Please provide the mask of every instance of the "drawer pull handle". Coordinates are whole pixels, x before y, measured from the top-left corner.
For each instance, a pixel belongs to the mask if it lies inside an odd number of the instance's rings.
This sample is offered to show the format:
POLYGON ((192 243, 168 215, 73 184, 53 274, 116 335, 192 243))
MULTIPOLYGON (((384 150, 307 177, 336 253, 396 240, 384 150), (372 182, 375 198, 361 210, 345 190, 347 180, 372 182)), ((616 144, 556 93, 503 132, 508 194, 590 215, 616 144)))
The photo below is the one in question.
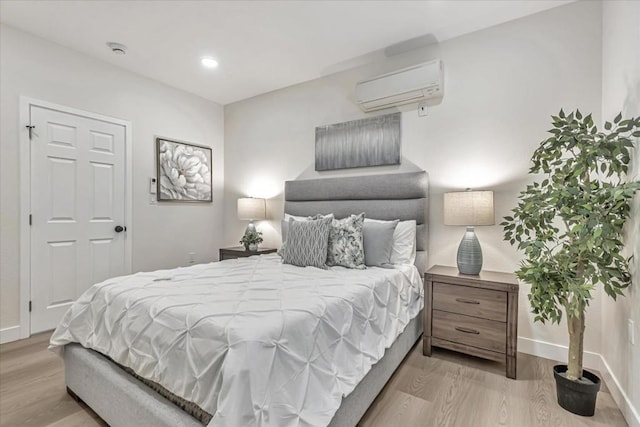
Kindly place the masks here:
POLYGON ((456 330, 464 333, 475 334, 480 334, 480 332, 476 330, 462 327, 455 327, 456 330))
POLYGON ((471 300, 462 298, 456 298, 456 301, 461 303, 470 304, 480 304, 480 302, 475 300, 471 300))

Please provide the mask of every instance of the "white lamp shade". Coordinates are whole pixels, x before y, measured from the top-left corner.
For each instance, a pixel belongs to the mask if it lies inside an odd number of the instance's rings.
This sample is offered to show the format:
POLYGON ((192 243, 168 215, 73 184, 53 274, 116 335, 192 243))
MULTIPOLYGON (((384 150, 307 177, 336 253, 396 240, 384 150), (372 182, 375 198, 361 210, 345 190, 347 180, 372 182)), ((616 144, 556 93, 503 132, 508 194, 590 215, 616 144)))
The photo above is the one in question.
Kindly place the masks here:
POLYGON ((265 219, 266 215, 266 206, 265 199, 259 198, 239 198, 237 201, 237 211, 238 219, 243 220, 260 220, 265 219))
POLYGON ((450 225, 476 226, 491 225, 495 224, 494 212, 493 191, 466 191, 462 192, 452 192, 444 194, 444 225, 450 225))

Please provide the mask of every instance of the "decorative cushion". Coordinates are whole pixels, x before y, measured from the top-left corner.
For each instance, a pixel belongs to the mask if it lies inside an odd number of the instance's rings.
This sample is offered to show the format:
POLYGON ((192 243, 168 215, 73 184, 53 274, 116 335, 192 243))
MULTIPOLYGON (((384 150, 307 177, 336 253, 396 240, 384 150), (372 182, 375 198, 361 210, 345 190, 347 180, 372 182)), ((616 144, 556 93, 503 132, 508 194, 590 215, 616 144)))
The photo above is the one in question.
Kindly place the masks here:
POLYGON ((289 220, 287 238, 286 242, 281 251, 283 263, 304 267, 310 266, 320 268, 326 268, 327 253, 329 233, 331 226, 332 216, 318 220, 302 221, 289 220))
POLYGON ((380 222, 369 221, 365 220, 363 229, 365 264, 368 266, 374 266, 386 268, 393 268, 391 261, 391 257, 394 240, 393 238, 395 230, 400 220, 380 222))
POLYGON ((354 269, 365 269, 365 258, 363 236, 363 229, 365 213, 357 215, 351 215, 346 218, 337 220, 333 219, 329 236, 329 242, 327 256, 327 264, 330 266, 342 266, 354 269))
POLYGON ((285 213, 284 218, 281 222, 281 228, 282 244, 285 244, 288 232, 289 219, 293 219, 297 221, 307 221, 315 219, 319 219, 329 217, 334 218, 333 214, 324 215, 320 214, 317 214, 313 216, 303 217, 295 216, 285 213))

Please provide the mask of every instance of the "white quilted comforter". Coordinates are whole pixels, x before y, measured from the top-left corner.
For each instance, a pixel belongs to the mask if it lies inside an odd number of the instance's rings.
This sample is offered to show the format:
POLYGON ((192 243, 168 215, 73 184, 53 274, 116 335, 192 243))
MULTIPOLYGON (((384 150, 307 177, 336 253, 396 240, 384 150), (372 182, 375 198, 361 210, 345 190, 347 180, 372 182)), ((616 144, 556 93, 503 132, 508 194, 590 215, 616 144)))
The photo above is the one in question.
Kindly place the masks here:
POLYGON ((413 265, 392 269, 371 268, 364 270, 303 268, 282 264, 278 255, 261 256, 132 275, 108 280, 91 287, 73 304, 52 336, 50 349, 59 349, 67 343, 75 342, 104 354, 143 377, 158 383, 176 395, 195 403, 214 416, 208 426, 222 427, 256 426, 327 426, 340 405, 343 397, 349 394, 423 306, 420 274, 413 265))

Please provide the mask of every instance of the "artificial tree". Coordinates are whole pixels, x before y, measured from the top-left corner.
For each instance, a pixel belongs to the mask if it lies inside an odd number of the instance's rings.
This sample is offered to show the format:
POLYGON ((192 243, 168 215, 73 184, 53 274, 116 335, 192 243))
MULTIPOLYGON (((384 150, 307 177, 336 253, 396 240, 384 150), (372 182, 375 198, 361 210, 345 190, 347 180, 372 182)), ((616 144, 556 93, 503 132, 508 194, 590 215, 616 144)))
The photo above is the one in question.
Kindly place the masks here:
POLYGON ((520 193, 517 208, 502 223, 505 239, 524 253, 524 260, 516 273, 521 280, 531 285, 529 298, 536 321, 558 323, 565 311, 570 341, 566 379, 580 381, 583 375, 583 346, 585 323, 585 312, 597 284, 602 284, 607 295, 616 299, 631 282, 627 259, 621 254, 624 244, 622 240, 623 227, 630 213, 631 200, 640 188, 640 182, 627 179, 627 175, 635 138, 640 136, 640 117, 623 120, 619 113, 612 122, 604 123, 604 131, 598 131, 591 114, 584 116, 577 110, 567 115, 561 109, 558 116, 552 116, 553 128, 548 131, 552 136, 542 142, 533 155, 529 174, 543 174, 539 180, 529 185, 520 193))

